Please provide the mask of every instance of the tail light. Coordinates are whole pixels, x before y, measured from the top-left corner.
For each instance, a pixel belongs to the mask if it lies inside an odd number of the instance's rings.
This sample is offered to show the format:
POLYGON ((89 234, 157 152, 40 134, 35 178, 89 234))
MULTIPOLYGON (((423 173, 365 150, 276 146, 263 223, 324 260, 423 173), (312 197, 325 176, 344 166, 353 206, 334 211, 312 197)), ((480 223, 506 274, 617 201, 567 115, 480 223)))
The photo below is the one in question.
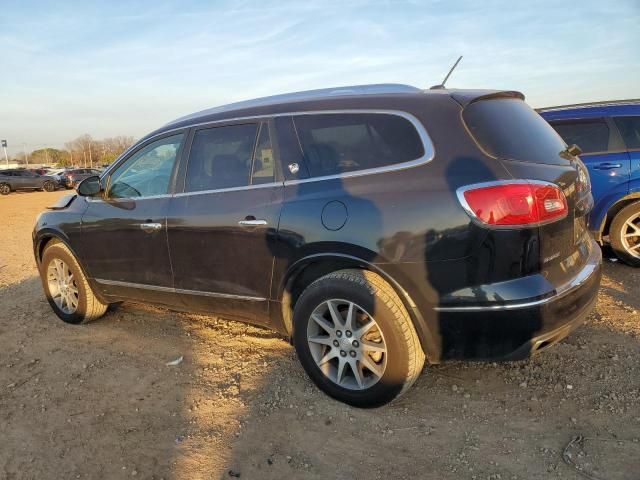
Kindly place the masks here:
POLYGON ((469 214, 484 224, 494 226, 532 226, 554 221, 566 216, 568 212, 567 200, 559 187, 550 183, 534 181, 506 181, 481 184, 464 187, 458 190, 458 197, 462 205, 469 214))
POLYGON ((587 168, 581 160, 577 158, 576 164, 578 172, 578 177, 576 183, 577 191, 582 195, 591 191, 591 186, 590 177, 587 168))

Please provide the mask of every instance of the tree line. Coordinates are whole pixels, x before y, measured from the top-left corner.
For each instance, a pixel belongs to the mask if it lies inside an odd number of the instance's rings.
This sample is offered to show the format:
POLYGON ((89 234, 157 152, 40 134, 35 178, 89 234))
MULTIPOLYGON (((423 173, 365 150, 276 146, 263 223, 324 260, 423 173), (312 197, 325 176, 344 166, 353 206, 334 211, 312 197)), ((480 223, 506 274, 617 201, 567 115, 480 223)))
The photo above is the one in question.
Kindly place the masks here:
POLYGON ((90 167, 110 164, 136 140, 130 136, 118 136, 106 138, 99 140, 94 139, 88 134, 84 134, 64 144, 64 149, 52 148, 43 148, 35 150, 28 154, 19 154, 15 156, 14 161, 24 164, 48 164, 62 166, 73 166, 90 167))

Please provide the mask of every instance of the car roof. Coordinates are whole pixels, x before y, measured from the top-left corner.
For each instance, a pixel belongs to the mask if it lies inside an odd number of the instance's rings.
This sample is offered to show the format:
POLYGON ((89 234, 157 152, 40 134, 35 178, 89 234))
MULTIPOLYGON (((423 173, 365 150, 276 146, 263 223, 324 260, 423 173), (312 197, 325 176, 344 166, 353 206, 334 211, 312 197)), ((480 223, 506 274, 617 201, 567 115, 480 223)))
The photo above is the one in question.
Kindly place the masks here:
POLYGON ((536 110, 546 119, 551 120, 586 118, 609 116, 640 115, 640 99, 629 99, 625 100, 616 100, 569 105, 540 108, 536 110))
POLYGON ((197 124, 229 119, 300 111, 325 110, 330 110, 340 103, 349 104, 351 108, 369 108, 372 102, 379 104, 390 104, 393 98, 417 97, 422 98, 449 96, 464 107, 469 103, 481 98, 488 98, 494 96, 506 96, 524 99, 522 93, 490 90, 470 90, 444 89, 426 90, 413 86, 401 84, 370 84, 329 88, 289 93, 242 101, 207 109, 182 117, 170 122, 163 127, 149 134, 145 138, 165 131, 197 124))

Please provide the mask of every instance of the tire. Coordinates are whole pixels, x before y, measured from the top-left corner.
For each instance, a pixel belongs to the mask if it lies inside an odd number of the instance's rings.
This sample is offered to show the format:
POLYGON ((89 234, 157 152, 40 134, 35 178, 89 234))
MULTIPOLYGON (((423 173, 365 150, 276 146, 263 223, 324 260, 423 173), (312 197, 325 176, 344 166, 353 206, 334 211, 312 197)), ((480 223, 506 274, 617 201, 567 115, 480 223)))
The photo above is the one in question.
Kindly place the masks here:
POLYGON ((96 319, 105 314, 108 306, 100 302, 93 292, 77 260, 67 246, 60 241, 46 246, 40 267, 40 274, 46 297, 55 314, 66 323, 78 324, 96 319), (59 262, 63 262, 65 275, 72 273, 68 298, 72 298, 71 302, 67 301, 61 302, 57 282, 52 276, 61 271, 56 269, 56 265, 60 266, 59 262), (51 273, 50 267, 56 271, 51 273), (74 309, 73 302, 77 302, 74 309))
POLYGON ((10 194, 11 190, 11 188, 9 184, 5 183, 0 183, 0 194, 2 195, 6 195, 10 194))
POLYGON ((408 313, 401 300, 391 286, 375 273, 362 270, 341 270, 329 274, 317 280, 305 289, 294 307, 294 345, 300 362, 311 379, 323 392, 340 401, 356 407, 369 408, 382 406, 401 396, 414 383, 421 373, 425 359, 417 334, 408 313), (348 330, 350 306, 357 314, 351 325, 353 331, 348 330), (340 316, 337 323, 333 320, 336 310, 340 316), (375 325, 367 330, 364 325, 370 326, 373 318, 375 325), (378 351, 370 351, 373 345, 378 351), (375 369, 369 369, 366 365, 372 365, 375 369), (332 358, 322 363, 328 357, 332 358))
POLYGON ((43 190, 47 192, 54 192, 56 189, 54 182, 50 181, 48 181, 43 184, 43 190))
POLYGON ((614 218, 610 226, 609 231, 610 242, 616 256, 621 260, 631 266, 640 267, 640 202, 635 202, 623 208, 614 218))

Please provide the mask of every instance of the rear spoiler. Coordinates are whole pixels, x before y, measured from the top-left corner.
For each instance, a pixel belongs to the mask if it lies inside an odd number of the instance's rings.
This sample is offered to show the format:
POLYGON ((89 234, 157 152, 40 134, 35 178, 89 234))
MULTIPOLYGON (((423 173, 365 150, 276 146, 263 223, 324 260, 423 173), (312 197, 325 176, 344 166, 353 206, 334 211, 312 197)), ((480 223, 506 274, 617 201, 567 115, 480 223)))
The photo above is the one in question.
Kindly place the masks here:
POLYGON ((477 90, 450 90, 449 93, 453 99, 460 104, 463 108, 469 105, 469 104, 484 100, 498 99, 503 98, 510 98, 522 100, 525 100, 525 95, 518 91, 499 91, 477 90))

